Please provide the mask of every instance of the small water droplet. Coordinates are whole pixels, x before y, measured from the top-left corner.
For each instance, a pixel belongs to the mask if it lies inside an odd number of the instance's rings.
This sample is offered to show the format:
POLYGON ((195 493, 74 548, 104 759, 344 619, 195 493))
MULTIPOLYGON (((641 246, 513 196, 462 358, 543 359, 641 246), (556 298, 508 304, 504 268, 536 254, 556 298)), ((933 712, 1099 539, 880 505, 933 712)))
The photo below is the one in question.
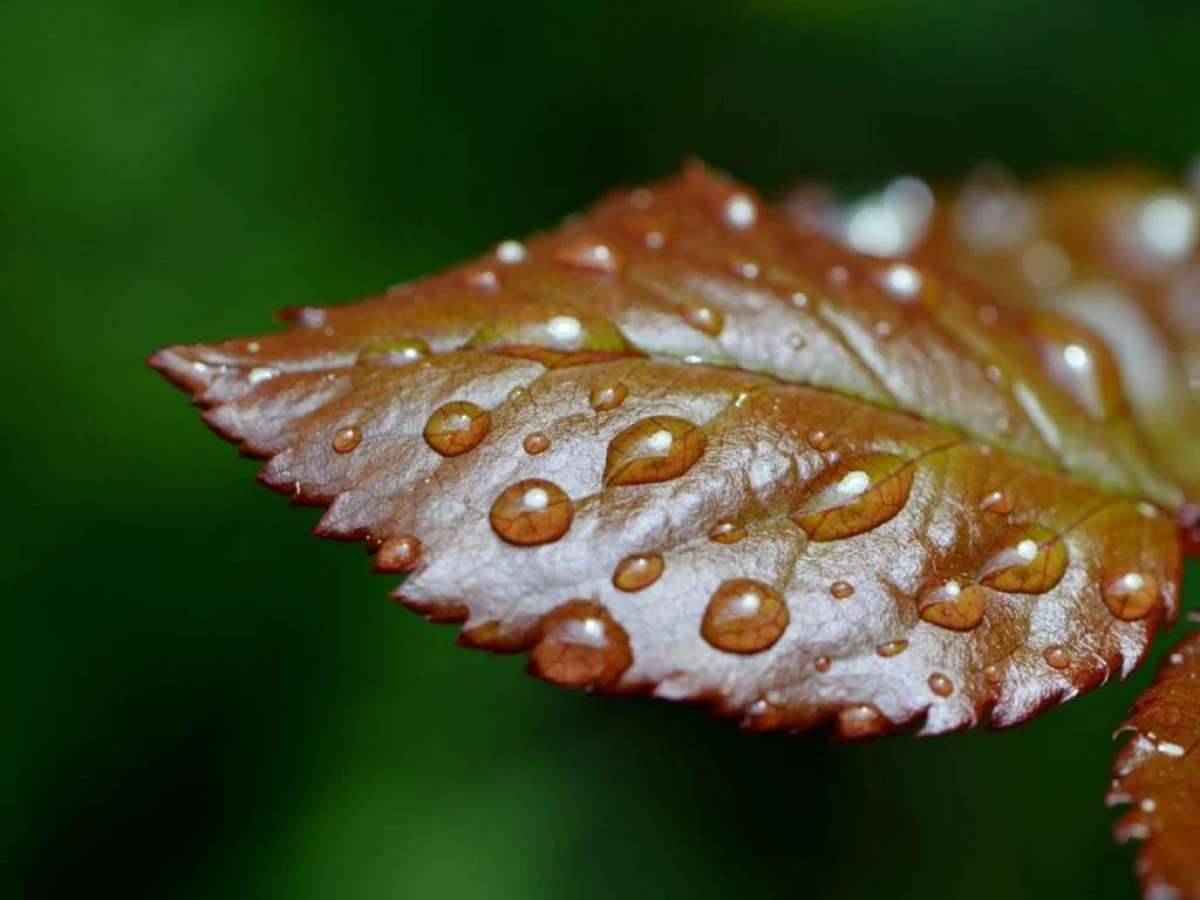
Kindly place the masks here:
POLYGON ((988 364, 984 370, 984 375, 989 382, 996 384, 1002 381, 1004 377, 1003 371, 997 366, 993 364, 988 364))
POLYGON ((375 557, 375 569, 380 572, 391 573, 410 573, 416 566, 422 554, 422 542, 413 535, 402 534, 388 538, 382 543, 375 557))
POLYGON ((1067 668, 1071 665, 1072 659, 1070 652, 1065 648, 1060 645, 1053 645, 1044 650, 1044 657, 1047 663, 1053 668, 1057 670, 1063 670, 1067 668))
POLYGON ((747 533, 745 527, 731 520, 723 520, 715 525, 709 533, 710 540, 724 544, 731 544, 739 542, 746 537, 747 533))
POLYGON ((837 599, 845 599, 851 596, 855 593, 855 588, 850 582, 843 580, 837 580, 832 583, 830 590, 831 595, 837 599))
POLYGON ((605 607, 594 601, 572 600, 543 617, 538 626, 538 640, 530 654, 530 665, 533 673, 552 682, 573 687, 606 686, 616 682, 632 663, 633 659, 627 632, 612 617, 605 607))
POLYGON ((1003 679, 1003 671, 996 665, 992 664, 985 667, 983 671, 983 677, 988 684, 995 685, 999 684, 1003 679))
POLYGON ((340 429, 335 433, 332 443, 333 449, 338 453, 343 454, 348 453, 356 449, 360 444, 362 440, 362 434, 359 428, 352 426, 348 426, 340 429))
POLYGON ((363 364, 381 367, 402 366, 421 359, 430 353, 430 347, 424 340, 407 338, 374 343, 366 348, 359 354, 358 361, 363 364))
POLYGON ((881 277, 881 284, 891 296, 905 303, 910 303, 920 295, 923 285, 923 279, 921 274, 914 266, 904 263, 895 263, 886 268, 881 277))
POLYGON ((879 320, 874 327, 874 332, 877 337, 882 340, 885 340, 891 336, 893 329, 891 323, 885 320, 879 320))
POLYGON ((267 367, 257 367, 252 369, 248 372, 247 379, 251 385, 256 386, 260 384, 273 379, 279 375, 278 369, 267 367))
POLYGON ((514 240, 506 240, 497 245, 495 252, 495 257, 502 263, 508 265, 516 264, 522 262, 527 259, 528 253, 527 249, 521 242, 514 240))
POLYGON ((850 276, 849 270, 844 266, 838 265, 829 269, 826 275, 827 280, 830 285, 836 287, 840 287, 844 286, 848 283, 850 276))
POLYGON ((592 388, 589 394, 589 402, 592 408, 597 411, 609 411, 618 407, 622 404, 628 395, 628 390, 622 382, 612 382, 598 385, 592 388))
POLYGON ((861 704, 844 709, 838 714, 836 728, 838 737, 844 740, 862 740, 880 736, 888 730, 890 724, 877 707, 872 704, 861 704))
POLYGON ((624 259, 619 250, 609 244, 591 237, 581 235, 566 240, 556 251, 555 260, 561 264, 570 267, 607 275, 614 275, 622 271, 624 259))
POLYGON ((948 630, 965 632, 975 629, 982 621, 985 611, 985 593, 979 585, 954 580, 933 582, 918 593, 918 614, 923 621, 948 630))
POLYGON ((485 268, 468 270, 464 276, 466 284, 472 288, 488 292, 494 292, 500 289, 501 285, 499 277, 492 269, 485 268))
POLYGON ((726 200, 723 213, 726 223, 735 229, 744 230, 752 227, 758 219, 758 210, 756 202, 747 194, 739 192, 731 195, 726 200))
POLYGON ((607 453, 604 482, 607 486, 645 484, 665 481, 681 476, 693 467, 703 454, 707 443, 704 431, 685 419, 671 416, 655 416, 638 421, 624 430, 611 441, 607 453))
POLYGON ((820 673, 825 673, 829 671, 832 665, 832 661, 829 656, 821 655, 814 659, 814 668, 820 673))
POLYGON ((554 483, 540 479, 526 479, 508 487, 495 499, 490 512, 490 522, 495 532, 507 542, 525 547, 556 541, 569 531, 573 515, 573 505, 566 493, 554 483))
POLYGON ((994 491, 986 496, 980 503, 981 508, 988 512, 1003 515, 1011 513, 1014 507, 1011 497, 1007 494, 1001 491, 994 491))
POLYGON ((803 350, 806 344, 803 335, 797 332, 793 332, 788 336, 787 341, 788 345, 792 350, 797 351, 803 350))
POLYGON ((876 646, 876 652, 880 657, 887 658, 894 657, 902 653, 908 648, 909 644, 908 640, 892 640, 876 646))
POLYGON ((754 280, 758 278, 761 273, 761 264, 751 259, 735 259, 732 263, 732 270, 735 275, 747 280, 754 280))
POLYGON ((685 317, 690 324, 697 329, 711 336, 715 337, 720 334, 724 326, 724 316, 719 309, 709 306, 692 306, 686 308, 685 317))
POLYGON ((614 571, 612 579, 614 586, 625 592, 636 592, 649 586, 660 578, 664 570, 664 561, 660 554, 654 553, 630 555, 621 560, 614 571))
POLYGON ((790 299, 793 306, 799 309, 803 309, 809 306, 810 301, 806 293, 799 291, 792 293, 790 299))
POLYGON ((705 611, 701 627, 701 635, 712 647, 726 652, 747 654, 761 652, 771 647, 779 640, 787 626, 789 618, 787 606, 780 594, 766 584, 750 579, 734 579, 723 582, 711 598, 705 611))
POLYGON ((1186 748, 1176 743, 1164 741, 1159 741, 1156 745, 1157 751, 1165 755, 1177 758, 1183 758, 1186 754, 1186 748))
POLYGON ((654 198, 652 191, 644 187, 640 187, 632 190, 629 195, 629 202, 630 206, 639 211, 645 211, 653 204, 654 198))
POLYGON ((1124 621, 1137 621, 1146 617, 1159 607, 1161 598, 1158 582, 1155 577, 1135 572, 1125 572, 1105 578, 1101 586, 1101 595, 1104 602, 1113 615, 1124 621))
POLYGON ((532 455, 536 455, 541 453, 548 449, 550 445, 550 439, 542 432, 533 432, 525 436, 523 443, 523 447, 526 452, 532 455))
POLYGON ((934 673, 928 678, 928 683, 931 691, 938 696, 945 698, 951 696, 954 692, 954 685, 950 678, 941 673, 934 673))
POLYGON ((490 430, 491 418, 489 413, 470 401, 452 401, 438 408, 430 417, 424 429, 424 437, 429 446, 443 456, 452 457, 465 453, 475 448, 486 436, 490 430))
POLYGON ((806 433, 806 441, 813 449, 822 452, 829 450, 833 443, 833 437, 823 430, 811 430, 806 433))

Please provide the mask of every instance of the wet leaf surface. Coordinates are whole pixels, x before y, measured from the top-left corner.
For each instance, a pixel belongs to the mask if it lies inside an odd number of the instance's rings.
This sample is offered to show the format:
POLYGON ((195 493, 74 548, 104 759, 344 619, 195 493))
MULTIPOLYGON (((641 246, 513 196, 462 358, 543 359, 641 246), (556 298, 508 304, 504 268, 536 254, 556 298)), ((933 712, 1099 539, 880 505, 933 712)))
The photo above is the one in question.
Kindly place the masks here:
POLYGON ((432 619, 462 623, 461 643, 495 651, 531 651, 531 671, 553 682, 614 693, 641 692, 705 703, 753 728, 798 730, 833 721, 842 737, 862 739, 920 723, 927 734, 969 727, 988 717, 1006 727, 1131 669, 1177 608, 1181 559, 1177 521, 1191 514, 1179 485, 1160 470, 1123 401, 1106 382, 1090 393, 1061 378, 1045 348, 1070 339, 1071 322, 1013 305, 997 316, 996 300, 939 269, 866 258, 801 229, 746 190, 695 167, 658 187, 615 193, 587 215, 526 243, 506 241, 472 264, 349 306, 289 311, 292 329, 252 339, 165 349, 152 362, 202 404, 209 425, 267 464, 261 478, 301 502, 328 506, 319 534, 369 542, 381 571, 410 573, 396 596, 432 619))
POLYGON ((1121 731, 1131 733, 1115 761, 1113 784, 1108 796, 1110 805, 1130 805, 1115 828, 1118 841, 1141 841, 1137 866, 1145 897, 1154 900, 1200 898, 1200 698, 1200 633, 1192 632, 1167 655, 1152 687, 1142 694, 1121 731))

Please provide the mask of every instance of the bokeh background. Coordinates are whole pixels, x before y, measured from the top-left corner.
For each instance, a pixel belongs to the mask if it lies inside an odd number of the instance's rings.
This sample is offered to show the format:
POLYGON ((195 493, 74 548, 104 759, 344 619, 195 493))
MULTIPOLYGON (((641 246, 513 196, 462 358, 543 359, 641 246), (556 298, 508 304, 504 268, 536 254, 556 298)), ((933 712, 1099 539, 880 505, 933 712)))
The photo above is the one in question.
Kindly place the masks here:
MULTIPOLYGON (((273 308, 348 299, 480 252, 496 239, 550 224, 611 186, 661 176, 695 153, 772 194, 800 175, 861 183, 903 170, 953 177, 981 158, 1002 158, 1022 173, 1129 158, 1180 170, 1200 144, 1195 90, 1200 8, 1193 0, 925 0, 760 0, 743 4, 606 2, 348 3, 341 0, 8 0, 0 5, 0 222, 4 352, 0 430, 8 523, 0 549, 4 720, 0 752, 0 895, 7 897, 287 898, 1134 897, 1130 850, 1112 847, 1102 797, 1113 750, 1108 735, 1150 671, 1013 731, 830 748, 824 734, 797 739, 753 735, 662 702, 594 700, 524 678, 520 662, 454 649, 453 635, 395 607, 356 550, 307 537, 315 512, 294 510, 253 484, 253 465, 208 435, 183 398, 142 365, 156 346, 261 330, 273 308)), ((1200 600, 1200 570, 1191 569, 1190 606, 1200 600)))

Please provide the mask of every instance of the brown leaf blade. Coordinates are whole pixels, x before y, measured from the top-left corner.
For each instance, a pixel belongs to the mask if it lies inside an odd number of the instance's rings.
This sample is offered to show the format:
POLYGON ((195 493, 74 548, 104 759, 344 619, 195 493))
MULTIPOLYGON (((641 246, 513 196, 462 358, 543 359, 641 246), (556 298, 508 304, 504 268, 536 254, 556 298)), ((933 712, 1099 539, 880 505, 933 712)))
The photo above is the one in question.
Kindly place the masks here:
POLYGON ((1110 805, 1132 805, 1116 825, 1115 833, 1119 842, 1140 841, 1137 866, 1144 896, 1150 900, 1179 900, 1200 898, 1200 702, 1200 633, 1193 632, 1183 639, 1165 659, 1153 685, 1138 700, 1120 732, 1132 734, 1117 756, 1112 787, 1107 798, 1110 805))
POLYGON ((431 618, 463 623, 462 644, 497 651, 530 650, 532 671, 560 684, 706 703, 754 728, 799 730, 832 720, 845 738, 870 737, 923 721, 925 734, 970 727, 989 714, 997 725, 1012 725, 1138 664, 1155 632, 1175 615, 1181 562, 1175 520, 1183 493, 1159 471, 1125 418, 1097 419, 1046 370, 1035 341, 1043 326, 1018 309, 997 326, 976 297, 934 272, 867 260, 796 228, 744 189, 695 169, 661 186, 613 195, 589 214, 525 245, 507 241, 478 263, 339 309, 295 311, 292 330, 248 340, 163 350, 153 364, 194 394, 214 429, 268 462, 262 480, 304 502, 328 505, 319 533, 371 543, 381 570, 410 573, 398 597, 431 618))

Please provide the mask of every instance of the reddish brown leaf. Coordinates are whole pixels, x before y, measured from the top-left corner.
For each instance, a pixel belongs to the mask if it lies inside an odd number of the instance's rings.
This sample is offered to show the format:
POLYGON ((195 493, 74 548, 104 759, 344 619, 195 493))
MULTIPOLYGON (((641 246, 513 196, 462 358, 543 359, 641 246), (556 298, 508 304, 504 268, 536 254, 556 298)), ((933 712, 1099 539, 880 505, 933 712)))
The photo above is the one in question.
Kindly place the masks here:
POLYGON ((1165 659, 1154 684, 1139 698, 1121 731, 1133 734, 1118 755, 1114 769, 1114 777, 1108 797, 1109 805, 1132 805, 1115 827, 1118 840, 1143 842, 1138 855, 1138 869, 1145 897, 1149 900, 1200 898, 1200 633, 1192 632, 1165 659))
POLYGON ((1142 171, 1130 170, 1055 178, 1021 187, 995 169, 977 172, 960 190, 937 200, 916 178, 897 179, 885 190, 847 207, 836 206, 828 193, 810 187, 794 193, 790 206, 795 216, 866 252, 948 265, 1013 303, 1045 311, 1042 350, 1051 375, 1069 389, 1094 418, 1103 418, 1113 405, 1127 401, 1167 466, 1195 494, 1200 485, 1200 379, 1200 200, 1170 181, 1142 171), (1096 346, 1106 342, 1111 355, 1096 346))
POLYGON ((995 302, 940 271, 867 259, 798 229, 747 191, 695 167, 675 181, 610 197, 588 215, 526 245, 508 241, 474 264, 344 308, 292 311, 293 329, 249 340, 167 349, 153 363, 207 407, 206 420, 248 453, 269 459, 262 479, 304 502, 329 505, 318 532, 372 543, 384 571, 410 572, 399 599, 434 619, 463 622, 462 644, 500 651, 531 649, 533 672, 561 684, 706 702, 754 727, 800 729, 833 719, 843 737, 869 737, 924 720, 927 734, 970 726, 991 711, 996 724, 1010 725, 1134 666, 1177 606, 1183 491, 1158 470, 1121 398, 1079 393, 1047 367, 1044 349, 1071 325, 1012 308, 994 320, 995 302))

